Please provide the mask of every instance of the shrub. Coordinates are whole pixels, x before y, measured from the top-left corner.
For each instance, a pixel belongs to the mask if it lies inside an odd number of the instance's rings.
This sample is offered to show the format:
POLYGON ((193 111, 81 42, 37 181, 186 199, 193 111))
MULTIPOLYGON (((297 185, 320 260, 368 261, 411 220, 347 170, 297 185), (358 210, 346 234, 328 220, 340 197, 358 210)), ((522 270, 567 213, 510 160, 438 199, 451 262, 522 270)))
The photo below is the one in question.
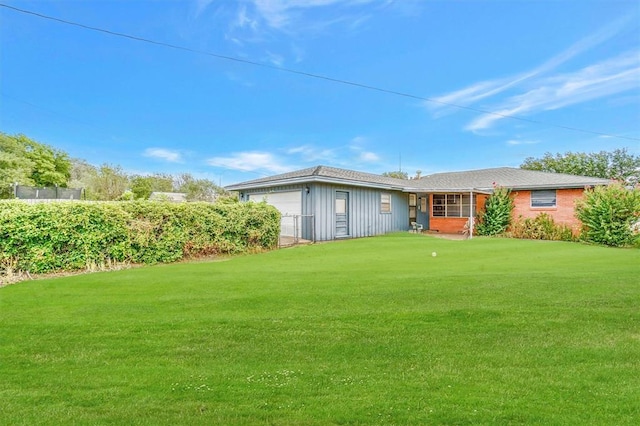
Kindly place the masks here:
POLYGON ((20 201, 0 202, 0 275, 23 271, 38 273, 103 267, 116 263, 138 263, 149 264, 174 261, 188 257, 241 252, 275 248, 280 230, 279 211, 265 203, 173 203, 144 201, 87 203, 79 202, 27 204, 20 201))
POLYGON ((485 202, 484 210, 478 214, 476 229, 476 234, 488 236, 503 234, 507 229, 511 221, 514 205, 510 190, 502 187, 496 186, 492 195, 487 198, 485 202))
POLYGON ((512 224, 509 230, 509 236, 522 239, 554 240, 567 241, 575 241, 576 239, 572 230, 569 226, 562 224, 557 224, 551 216, 546 213, 541 213, 534 218, 520 218, 512 224))
POLYGON ((640 234, 634 226, 640 218, 640 188, 625 188, 620 182, 606 186, 601 186, 586 190, 583 199, 578 201, 576 205, 576 215, 582 223, 582 237, 584 241, 600 244, 619 247, 628 246, 640 246, 640 234))

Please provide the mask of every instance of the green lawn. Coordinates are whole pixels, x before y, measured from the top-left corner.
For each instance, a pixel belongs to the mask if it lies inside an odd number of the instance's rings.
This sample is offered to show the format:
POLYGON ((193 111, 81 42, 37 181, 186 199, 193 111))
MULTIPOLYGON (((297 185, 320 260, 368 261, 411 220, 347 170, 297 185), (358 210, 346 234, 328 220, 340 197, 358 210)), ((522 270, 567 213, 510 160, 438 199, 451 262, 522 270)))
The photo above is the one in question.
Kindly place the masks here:
POLYGON ((568 243, 479 238, 468 241, 452 241, 404 233, 380 237, 319 244, 233 258, 225 261, 175 264, 20 283, 0 288, 0 424, 148 424, 152 425, 219 424, 321 425, 332 424, 595 424, 639 424, 640 413, 640 250, 623 250, 568 243))

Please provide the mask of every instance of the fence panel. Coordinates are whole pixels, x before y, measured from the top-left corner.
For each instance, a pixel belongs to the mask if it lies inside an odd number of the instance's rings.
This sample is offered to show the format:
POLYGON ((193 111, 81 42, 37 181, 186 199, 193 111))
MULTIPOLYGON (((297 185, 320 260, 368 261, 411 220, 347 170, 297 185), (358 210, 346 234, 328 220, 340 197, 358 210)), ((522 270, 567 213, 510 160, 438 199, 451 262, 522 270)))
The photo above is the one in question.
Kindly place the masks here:
POLYGON ((298 244, 302 242, 315 242, 314 215, 281 215, 281 232, 279 238, 279 246, 286 246, 298 244))
POLYGON ((40 200, 49 199, 80 200, 82 197, 82 189, 53 187, 34 187, 22 185, 14 185, 14 194, 16 198, 26 200, 33 200, 35 199, 40 200))

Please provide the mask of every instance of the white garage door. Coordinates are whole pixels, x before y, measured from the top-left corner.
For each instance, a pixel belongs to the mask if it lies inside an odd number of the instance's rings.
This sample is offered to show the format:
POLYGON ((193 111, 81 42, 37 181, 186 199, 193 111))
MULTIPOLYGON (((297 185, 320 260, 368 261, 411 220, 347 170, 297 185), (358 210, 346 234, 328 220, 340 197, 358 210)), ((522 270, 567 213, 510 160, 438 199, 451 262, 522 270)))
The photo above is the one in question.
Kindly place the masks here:
POLYGON ((249 194, 249 200, 259 202, 265 200, 268 204, 277 208, 283 216, 281 224, 281 235, 294 237, 301 233, 295 221, 299 222, 299 218, 293 216, 300 216, 302 211, 301 202, 301 191, 290 191, 288 192, 279 192, 264 194, 249 194))

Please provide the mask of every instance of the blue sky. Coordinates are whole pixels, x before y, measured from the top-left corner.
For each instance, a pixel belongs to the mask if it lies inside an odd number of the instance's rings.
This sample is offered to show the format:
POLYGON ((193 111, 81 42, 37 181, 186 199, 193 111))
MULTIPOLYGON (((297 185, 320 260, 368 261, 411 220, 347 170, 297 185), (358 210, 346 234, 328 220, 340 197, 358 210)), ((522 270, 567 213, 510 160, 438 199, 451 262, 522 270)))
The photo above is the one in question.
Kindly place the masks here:
POLYGON ((526 157, 566 151, 590 152, 623 148, 640 156, 640 3, 635 0, 456 1, 382 0, 191 0, 20 1, 0 0, 3 4, 63 20, 185 48, 189 51, 106 34, 0 7, 0 132, 23 134, 95 164, 118 164, 131 173, 191 173, 223 185, 320 164, 378 173, 401 169, 411 174, 520 165, 526 157), (284 68, 383 89, 378 91, 275 69, 284 68), (215 54, 263 64, 267 67, 219 58, 215 54))

